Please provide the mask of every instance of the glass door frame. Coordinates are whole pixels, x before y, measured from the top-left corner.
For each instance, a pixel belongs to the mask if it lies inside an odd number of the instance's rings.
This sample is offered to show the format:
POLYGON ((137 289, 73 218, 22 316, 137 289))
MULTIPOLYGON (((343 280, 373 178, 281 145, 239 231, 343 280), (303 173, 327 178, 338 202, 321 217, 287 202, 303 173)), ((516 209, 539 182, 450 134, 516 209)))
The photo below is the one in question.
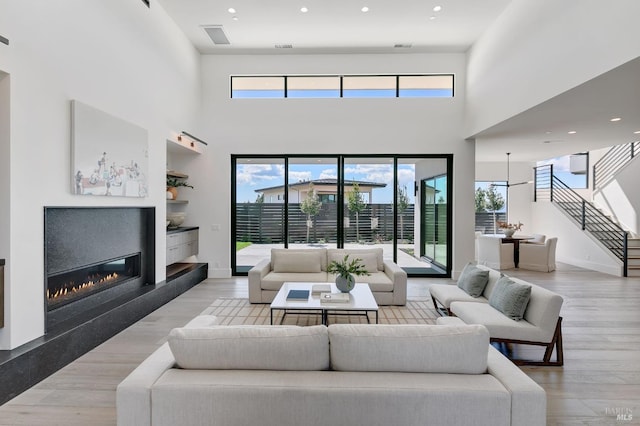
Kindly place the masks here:
MULTIPOLYGON (((453 199, 453 154, 300 154, 284 154, 280 155, 266 154, 248 155, 231 154, 231 204, 230 208, 231 230, 230 240, 231 264, 232 276, 247 276, 248 272, 238 270, 235 246, 237 229, 236 212, 237 204, 236 200, 237 184, 236 178, 238 159, 245 159, 249 158, 283 160, 285 172, 284 181, 284 187, 289 188, 289 159, 296 158, 337 158, 337 171, 338 189, 337 198, 338 219, 336 224, 337 232, 337 247, 344 248, 344 224, 342 219, 344 215, 344 172, 345 158, 386 158, 393 159, 393 207, 397 206, 398 200, 398 167, 400 159, 446 159, 447 195, 447 228, 446 232, 447 238, 447 270, 437 274, 429 273, 409 273, 413 277, 436 277, 451 278, 453 243, 452 237, 453 199)), ((393 261, 397 263, 398 240, 399 230, 398 215, 393 216, 393 261)), ((288 248, 288 237, 289 233, 287 217, 288 213, 288 190, 284 190, 284 211, 285 219, 283 224, 284 240, 284 247, 288 248)), ((419 182, 414 182, 414 191, 416 186, 420 186, 419 182)))
MULTIPOLYGON (((447 254, 446 265, 443 265, 436 260, 437 256, 434 248, 434 255, 432 259, 427 256, 425 249, 427 235, 426 222, 426 212, 422 207, 424 207, 424 193, 426 192, 427 182, 432 180, 435 182, 438 178, 445 177, 447 180, 446 218, 447 217, 446 225, 447 229, 447 245, 451 244, 451 238, 449 234, 450 228, 452 210, 450 204, 450 198, 449 194, 451 190, 449 183, 449 177, 446 173, 432 176, 420 179, 420 190, 422 194, 421 200, 421 216, 420 220, 421 224, 421 231, 420 236, 421 240, 420 245, 421 251, 420 256, 424 257, 437 267, 448 271, 450 276, 452 258, 450 255, 450 250, 447 249, 447 254)), ((437 239, 439 219, 437 199, 434 196, 434 206, 435 224, 436 228, 433 232, 437 239)))

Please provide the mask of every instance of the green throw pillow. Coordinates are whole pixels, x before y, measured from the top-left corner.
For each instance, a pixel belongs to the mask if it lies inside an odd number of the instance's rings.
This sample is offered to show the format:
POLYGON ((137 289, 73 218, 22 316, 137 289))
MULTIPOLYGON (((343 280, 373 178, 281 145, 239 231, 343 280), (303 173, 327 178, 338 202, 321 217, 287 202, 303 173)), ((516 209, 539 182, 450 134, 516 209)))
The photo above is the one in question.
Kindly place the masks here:
POLYGON ((502 276, 497 282, 489 298, 489 305, 498 310, 511 319, 518 321, 522 319, 530 298, 531 290, 531 286, 524 284, 514 282, 506 276, 502 276))
POLYGON ((469 262, 464 268, 457 282, 458 287, 463 290, 471 296, 476 298, 481 296, 488 282, 489 276, 489 271, 478 268, 469 262))

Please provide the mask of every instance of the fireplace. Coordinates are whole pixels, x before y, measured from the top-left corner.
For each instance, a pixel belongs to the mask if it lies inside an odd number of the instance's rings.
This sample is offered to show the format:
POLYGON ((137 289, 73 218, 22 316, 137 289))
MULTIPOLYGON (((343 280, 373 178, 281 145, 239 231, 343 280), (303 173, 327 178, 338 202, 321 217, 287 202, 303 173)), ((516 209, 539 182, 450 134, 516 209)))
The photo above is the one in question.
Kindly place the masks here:
POLYGON ((47 280, 47 309, 51 310, 101 291, 108 289, 140 276, 140 252, 132 255, 102 262, 49 276, 47 280))
MULTIPOLYGON (((207 277, 208 263, 198 263, 167 280, 155 283, 155 207, 44 207, 44 260, 43 299, 46 336, 35 339, 13 350, 0 352, 0 405, 34 385, 189 289, 207 277), (85 281, 86 275, 107 272, 118 274, 118 281, 94 279, 99 284, 90 290, 81 289, 82 297, 71 299, 63 297, 50 303, 47 296, 49 280, 55 288, 61 288, 59 282, 85 281)), ((0 258, 0 271, 4 262, 0 258)))
POLYGON ((155 283, 155 209, 150 207, 45 207, 45 275, 44 279, 45 311, 45 327, 48 332, 59 326, 70 327, 91 320, 124 301, 141 293, 147 285, 155 283))

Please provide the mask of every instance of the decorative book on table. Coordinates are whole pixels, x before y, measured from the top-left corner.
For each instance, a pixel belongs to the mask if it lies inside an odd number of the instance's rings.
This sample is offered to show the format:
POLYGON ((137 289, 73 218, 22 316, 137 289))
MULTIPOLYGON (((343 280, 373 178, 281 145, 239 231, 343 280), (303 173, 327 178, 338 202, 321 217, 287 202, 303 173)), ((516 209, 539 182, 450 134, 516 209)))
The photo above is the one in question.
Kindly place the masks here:
POLYGON ((304 301, 308 300, 309 294, 309 290, 299 290, 291 289, 293 290, 289 290, 289 292, 286 298, 286 300, 293 301, 304 301))
POLYGON ((313 295, 319 295, 322 293, 330 293, 331 291, 331 285, 329 284, 315 284, 313 285, 312 286, 312 291, 311 291, 313 295))
POLYGON ((320 298, 321 303, 348 303, 350 300, 350 293, 321 293, 320 298))

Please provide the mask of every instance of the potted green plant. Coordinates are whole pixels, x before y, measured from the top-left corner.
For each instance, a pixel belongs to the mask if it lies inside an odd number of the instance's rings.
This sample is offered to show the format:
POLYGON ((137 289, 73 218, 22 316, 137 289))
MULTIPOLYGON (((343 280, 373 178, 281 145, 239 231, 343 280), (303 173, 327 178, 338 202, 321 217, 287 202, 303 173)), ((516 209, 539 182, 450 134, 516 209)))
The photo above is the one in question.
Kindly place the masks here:
POLYGON ((327 272, 337 274, 336 281, 336 286, 341 292, 348 293, 355 287, 355 280, 354 275, 360 276, 365 275, 371 275, 366 270, 360 258, 349 260, 349 255, 347 254, 342 261, 332 261, 328 266, 327 272))
POLYGON ((167 192, 171 193, 172 199, 177 199, 178 193, 177 187, 183 187, 194 188, 192 185, 188 184, 186 180, 173 177, 167 176, 167 182, 166 184, 167 188, 167 192))

